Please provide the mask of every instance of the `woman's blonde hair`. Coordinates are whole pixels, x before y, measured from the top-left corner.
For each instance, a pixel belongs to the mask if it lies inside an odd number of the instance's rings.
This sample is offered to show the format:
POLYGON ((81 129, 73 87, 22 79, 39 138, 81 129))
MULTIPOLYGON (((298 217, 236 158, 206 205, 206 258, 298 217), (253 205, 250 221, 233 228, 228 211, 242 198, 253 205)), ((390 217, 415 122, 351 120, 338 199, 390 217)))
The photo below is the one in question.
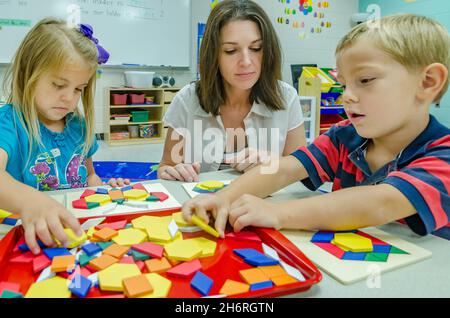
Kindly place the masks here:
MULTIPOLYGON (((375 45, 390 55, 397 61, 411 71, 416 71, 424 68, 434 63, 441 63, 450 70, 450 38, 448 33, 444 27, 439 23, 429 18, 412 14, 399 14, 385 17, 378 20, 365 22, 352 29, 338 44, 336 51, 336 56, 346 49, 354 45, 358 39, 364 38, 374 41, 375 45)), ((440 93, 436 97, 434 102, 439 102, 448 89, 449 82, 448 77, 446 82, 440 93)))
POLYGON ((34 144, 42 145, 38 115, 35 102, 36 89, 37 83, 41 76, 50 72, 60 72, 67 64, 76 63, 81 58, 92 69, 93 75, 90 79, 87 86, 82 93, 83 115, 77 106, 73 120, 85 121, 85 130, 81 136, 84 140, 82 156, 86 156, 94 141, 94 96, 96 77, 96 70, 98 66, 98 51, 94 43, 88 38, 76 29, 68 26, 65 21, 52 18, 46 18, 37 23, 30 31, 22 42, 15 55, 12 63, 5 76, 5 90, 8 94, 7 103, 12 104, 28 134, 30 155, 34 144))
POLYGON ((270 19, 262 8, 255 2, 248 0, 225 0, 216 5, 209 16, 201 46, 199 64, 201 80, 197 82, 196 92, 202 107, 206 112, 218 116, 220 106, 226 102, 227 98, 225 91, 224 82, 219 67, 219 58, 221 46, 220 39, 220 31, 226 24, 232 21, 251 21, 257 24, 260 30, 262 38, 262 46, 263 56, 261 76, 251 91, 250 98, 252 104, 254 101, 263 103, 271 110, 276 111, 284 109, 281 90, 278 82, 281 78, 281 67, 282 55, 279 40, 270 19))

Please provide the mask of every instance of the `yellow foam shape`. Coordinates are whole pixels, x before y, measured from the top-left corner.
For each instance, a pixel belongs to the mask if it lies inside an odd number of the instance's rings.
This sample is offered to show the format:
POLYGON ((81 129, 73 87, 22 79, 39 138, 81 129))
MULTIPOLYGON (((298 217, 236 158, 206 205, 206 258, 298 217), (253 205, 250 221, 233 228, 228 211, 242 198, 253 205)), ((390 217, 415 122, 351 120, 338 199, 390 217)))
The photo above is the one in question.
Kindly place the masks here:
POLYGON ((146 228, 147 234, 147 235, 150 241, 155 242, 163 243, 167 243, 172 241, 172 238, 169 232, 168 228, 168 224, 165 224, 165 222, 161 222, 160 224, 156 225, 146 228))
POLYGON ((331 242, 332 244, 340 248, 341 249, 346 252, 350 251, 349 249, 338 244, 334 241, 334 238, 331 242))
POLYGON ((129 246, 142 243, 146 241, 147 237, 146 233, 138 229, 129 228, 129 229, 118 230, 118 235, 112 238, 112 241, 116 243, 117 244, 125 246, 129 246))
POLYGON ((200 258, 214 256, 217 247, 217 243, 203 237, 197 237, 185 241, 192 241, 196 243, 202 251, 200 258))
POLYGON ((159 245, 164 246, 166 245, 174 242, 183 240, 183 236, 181 232, 178 232, 173 239, 172 237, 170 241, 164 241, 152 240, 148 240, 155 244, 159 245))
POLYGON ((179 227, 187 227, 192 226, 192 224, 185 221, 183 217, 182 216, 182 212, 179 212, 172 214, 173 221, 174 219, 176 223, 179 227))
POLYGON ((59 276, 55 276, 55 277, 45 280, 41 282, 32 284, 26 294, 24 298, 71 298, 71 293, 68 288, 68 284, 67 280, 59 276))
POLYGON ((347 249, 352 252, 373 252, 373 245, 371 240, 367 238, 361 236, 354 233, 336 233, 334 239, 334 243, 339 246, 347 249))
MULTIPOLYGON (((65 228, 64 231, 68 237, 69 241, 69 246, 68 244, 67 248, 72 249, 82 244, 86 241, 88 236, 87 235, 83 230, 83 232, 82 236, 78 237, 76 235, 71 228, 65 228)), ((55 237, 54 239, 58 246, 61 246, 61 244, 55 237)))
POLYGON ((191 218, 192 222, 206 232, 213 236, 217 237, 217 238, 219 237, 219 233, 213 228, 207 224, 201 219, 198 216, 194 215, 191 218))
POLYGON ((116 263, 98 273, 98 278, 101 291, 106 291, 123 292, 123 280, 130 277, 137 276, 142 274, 137 265, 135 264, 124 264, 116 263))
POLYGON ((87 232, 86 234, 88 238, 88 239, 92 238, 93 234, 97 231, 95 228, 96 227, 91 227, 87 232))
POLYGON ((172 282, 171 281, 156 273, 151 273, 149 274, 145 274, 145 276, 149 281, 151 285, 153 288, 153 292, 143 296, 137 298, 166 298, 168 295, 172 286, 172 282))
POLYGON ((169 258, 179 261, 189 261, 202 255, 202 250, 195 241, 191 240, 181 240, 183 241, 178 241, 165 245, 164 248, 169 258))
POLYGON ((157 226, 160 224, 161 224, 161 219, 160 217, 152 216, 142 216, 131 221, 132 224, 134 228, 138 229, 142 229, 145 230, 150 227, 157 226))
POLYGON ((219 181, 215 181, 211 180, 213 181, 208 181, 200 183, 198 186, 202 187, 200 188, 205 188, 208 190, 213 190, 220 189, 224 187, 224 183, 219 181))
POLYGON ((93 194, 95 195, 87 196, 85 199, 86 202, 97 203, 101 204, 99 205, 104 205, 108 204, 112 202, 111 198, 109 195, 99 194, 93 194))
POLYGON ((147 192, 141 189, 133 189, 131 190, 125 191, 123 194, 126 199, 131 200, 137 200, 137 201, 146 199, 149 195, 147 192))
POLYGON ((0 210, 0 219, 3 219, 8 217, 12 215, 12 213, 5 211, 1 209, 0 210))

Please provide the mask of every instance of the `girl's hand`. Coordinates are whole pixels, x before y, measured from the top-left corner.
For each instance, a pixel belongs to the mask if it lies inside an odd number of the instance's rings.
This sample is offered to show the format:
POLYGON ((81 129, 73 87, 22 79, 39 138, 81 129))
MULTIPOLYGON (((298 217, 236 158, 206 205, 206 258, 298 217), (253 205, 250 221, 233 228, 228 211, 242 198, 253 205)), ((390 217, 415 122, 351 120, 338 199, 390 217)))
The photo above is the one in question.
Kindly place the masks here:
POLYGON ((198 176, 200 172, 201 166, 199 163, 195 163, 191 164, 180 163, 175 166, 164 166, 159 168, 158 175, 160 179, 175 181, 190 182, 199 182, 198 176))
POLYGON ((40 250, 36 237, 42 241, 47 246, 52 247, 56 246, 55 237, 64 246, 69 245, 69 240, 63 228, 70 228, 77 236, 81 236, 83 232, 78 221, 67 209, 57 202, 46 195, 39 192, 39 201, 30 202, 21 213, 22 222, 25 232, 25 240, 32 253, 37 254, 41 251, 40 250))
POLYGON ((229 222, 233 227, 235 232, 239 232, 244 228, 248 226, 265 227, 279 229, 281 228, 280 220, 278 219, 277 212, 280 208, 275 204, 251 195, 246 194, 242 196, 232 204, 229 214, 229 222))
POLYGON ((270 155, 268 152, 260 150, 250 148, 246 148, 238 153, 236 157, 228 159, 223 162, 231 165, 229 166, 237 171, 245 173, 254 167, 262 163, 267 163, 270 159, 270 155))
POLYGON ((209 225, 210 218, 209 213, 215 218, 215 227, 221 237, 224 238, 224 233, 226 226, 228 218, 228 214, 230 209, 230 202, 226 198, 222 198, 220 195, 210 194, 204 194, 196 197, 184 203, 182 209, 183 217, 187 222, 191 222, 192 215, 196 215, 202 219, 209 225))
POLYGON ((113 188, 120 187, 122 187, 126 185, 130 185, 130 183, 131 183, 129 179, 117 178, 118 179, 112 178, 106 183, 113 188))

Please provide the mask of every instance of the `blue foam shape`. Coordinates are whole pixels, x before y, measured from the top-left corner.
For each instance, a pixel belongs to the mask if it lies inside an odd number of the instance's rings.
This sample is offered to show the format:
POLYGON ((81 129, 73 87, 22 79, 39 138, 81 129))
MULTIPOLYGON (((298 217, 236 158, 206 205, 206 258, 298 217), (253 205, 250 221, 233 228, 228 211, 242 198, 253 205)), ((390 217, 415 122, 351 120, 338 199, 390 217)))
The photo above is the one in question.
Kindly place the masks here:
POLYGON ((252 257, 248 258, 245 258, 244 261, 248 264, 255 266, 269 266, 278 265, 280 261, 265 255, 259 255, 257 256, 252 257))
POLYGON ((359 252, 346 252, 341 259, 344 260, 348 260, 363 261, 365 260, 367 253, 359 252))
POLYGON ((130 190, 132 190, 132 186, 130 185, 128 186, 122 187, 121 190, 122 192, 130 190))
POLYGON ((265 255, 255 249, 249 248, 245 248, 243 249, 234 249, 233 252, 243 259, 250 258, 258 256, 261 256, 265 255))
POLYGON ((47 249, 43 249, 44 254, 51 260, 53 260, 54 257, 59 256, 65 256, 72 255, 68 249, 66 248, 45 248, 47 249))
MULTIPOLYGON (((24 251, 22 252, 26 252, 30 250, 27 244, 26 243, 22 243, 24 244, 19 245, 19 250, 24 251)), ((40 248, 42 249, 46 248, 46 245, 40 240, 37 241, 37 242, 40 248)))
POLYGON ((256 283, 250 285, 250 291, 260 290, 261 289, 273 287, 273 285, 272 281, 269 280, 269 281, 260 282, 256 283))
POLYGON ((4 218, 2 223, 5 225, 14 226, 17 224, 18 220, 19 219, 9 218, 4 218))
POLYGON ((198 292, 204 296, 208 295, 213 285, 213 280, 209 277, 199 271, 195 275, 191 281, 190 285, 193 288, 198 292))
POLYGON ((202 194, 207 194, 214 193, 217 191, 211 191, 202 189, 195 187, 193 190, 194 192, 202 194))
POLYGON ((375 245, 374 243, 373 248, 373 253, 386 253, 386 254, 390 253, 391 247, 391 245, 375 245))
POLYGON ((69 286, 69 290, 76 296, 80 298, 85 298, 86 296, 89 292, 92 286, 92 282, 90 280, 79 274, 77 274, 73 279, 70 284, 69 286))
POLYGON ((99 194, 109 194, 109 191, 107 189, 103 188, 97 188, 96 193, 99 194))
POLYGON ((334 238, 334 233, 324 232, 318 232, 312 237, 311 242, 316 243, 330 243, 334 238))
POLYGON ((84 245, 81 247, 84 252, 89 256, 95 255, 96 254, 100 252, 102 252, 102 250, 98 245, 94 243, 89 243, 91 244, 84 245))

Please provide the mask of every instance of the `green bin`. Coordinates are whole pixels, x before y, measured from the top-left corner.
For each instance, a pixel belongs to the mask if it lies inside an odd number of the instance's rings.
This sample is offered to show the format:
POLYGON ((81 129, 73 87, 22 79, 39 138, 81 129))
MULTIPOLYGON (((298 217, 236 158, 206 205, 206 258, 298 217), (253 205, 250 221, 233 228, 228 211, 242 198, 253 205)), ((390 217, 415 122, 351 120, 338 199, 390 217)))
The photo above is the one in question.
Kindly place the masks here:
POLYGON ((133 123, 140 122, 148 122, 149 120, 149 111, 144 110, 141 110, 137 111, 133 111, 131 112, 132 118, 131 122, 135 122, 133 123))

